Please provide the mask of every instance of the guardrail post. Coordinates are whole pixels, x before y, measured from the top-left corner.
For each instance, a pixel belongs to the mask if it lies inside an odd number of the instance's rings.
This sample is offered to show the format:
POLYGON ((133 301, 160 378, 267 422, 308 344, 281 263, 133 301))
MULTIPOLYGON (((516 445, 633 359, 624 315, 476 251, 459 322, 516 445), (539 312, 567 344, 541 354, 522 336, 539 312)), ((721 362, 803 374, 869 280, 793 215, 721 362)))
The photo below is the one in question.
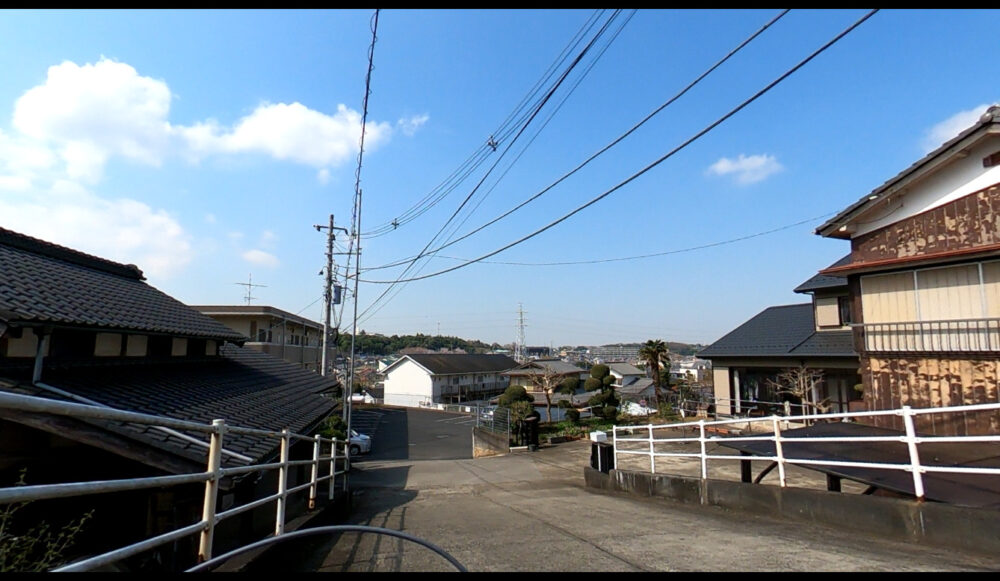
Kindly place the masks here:
POLYGON ((290 437, 289 430, 286 428, 282 430, 281 440, 278 491, 275 531, 275 536, 281 535, 284 531, 286 511, 287 493, 288 463, 289 457, 290 437))
POLYGON ((648 424, 647 426, 649 434, 649 449, 650 455, 651 473, 655 475, 655 453, 654 446, 653 431, 652 424, 648 424))
POLYGON ((212 558, 216 505, 219 487, 221 460, 222 443, 225 426, 224 420, 217 419, 212 422, 214 430, 210 437, 210 445, 207 464, 207 472, 212 475, 210 479, 206 481, 203 508, 203 515, 202 520, 206 525, 200 536, 198 559, 199 564, 212 558))
POLYGON ((772 421, 777 461, 778 464, 780 487, 786 487, 785 464, 785 460, 781 443, 781 439, 778 416, 772 415, 772 421))
POLYGON ((704 419, 700 419, 698 422, 699 426, 699 436, 701 460, 701 478, 703 481, 707 480, 707 457, 706 450, 705 423, 704 419))
POLYGON ((313 460, 311 468, 311 485, 309 491, 309 497, 308 510, 314 510, 316 506, 317 486, 319 471, 320 443, 320 435, 316 434, 314 437, 313 460))
POLYGON ((925 494, 922 479, 922 472, 917 445, 917 441, 913 419, 914 413, 910 406, 902 406, 902 413, 906 434, 905 439, 909 452, 914 485, 914 493, 918 502, 923 502, 925 494))
POLYGON ((327 491, 328 500, 333 500, 333 492, 337 487, 337 438, 334 438, 330 445, 330 487, 327 491))

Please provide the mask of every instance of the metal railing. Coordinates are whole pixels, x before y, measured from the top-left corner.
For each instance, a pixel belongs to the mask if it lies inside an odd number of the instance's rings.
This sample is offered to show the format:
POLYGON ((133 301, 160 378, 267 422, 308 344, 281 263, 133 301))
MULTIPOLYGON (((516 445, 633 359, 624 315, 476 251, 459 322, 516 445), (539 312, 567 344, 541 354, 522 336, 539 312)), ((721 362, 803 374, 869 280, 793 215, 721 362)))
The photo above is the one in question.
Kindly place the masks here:
POLYGON ((776 415, 757 419, 771 427, 771 433, 765 435, 731 436, 706 435, 714 429, 735 424, 746 424, 746 420, 732 420, 685 422, 658 425, 648 424, 644 426, 612 426, 612 437, 616 467, 620 455, 649 456, 649 472, 656 474, 656 459, 666 457, 697 458, 700 462, 701 480, 707 480, 709 460, 771 461, 777 464, 781 488, 786 486, 786 467, 790 465, 816 465, 897 470, 912 473, 916 499, 924 500, 923 473, 985 474, 1000 476, 1000 468, 987 468, 932 465, 921 461, 919 450, 920 444, 943 443, 1000 442, 1000 435, 956 436, 917 436, 914 421, 915 416, 986 411, 1000 411, 1000 403, 933 408, 912 408, 908 406, 893 410, 800 415, 780 417, 776 415), (908 451, 908 461, 904 463, 891 463, 819 460, 791 456, 784 451, 782 445, 791 442, 825 443, 840 442, 888 442, 905 444, 908 451), (782 435, 782 425, 790 421, 849 421, 853 417, 896 416, 902 418, 905 429, 903 435, 883 436, 799 437, 782 435), (721 441, 734 442, 773 441, 775 448, 775 455, 743 455, 709 454, 706 448, 709 443, 715 444, 721 441), (662 443, 677 443, 698 444, 699 452, 657 451, 656 446, 662 443), (654 437, 654 430, 679 430, 696 428, 697 437, 654 437), (620 434, 634 435, 636 431, 647 433, 643 438, 619 437, 620 434))
MULTIPOLYGON (((308 508, 315 509, 320 482, 329 481, 327 500, 334 501, 337 477, 350 471, 350 459, 346 449, 347 442, 315 435, 309 436, 292 433, 286 429, 279 432, 227 425, 223 419, 214 420, 210 425, 158 416, 53 400, 31 396, 0 392, 0 407, 13 410, 94 419, 128 422, 207 434, 209 438, 208 458, 205 472, 141 478, 8 487, 0 489, 0 505, 86 495, 159 488, 184 484, 205 483, 201 520, 176 530, 56 568, 52 572, 71 572, 86 571, 124 559, 192 535, 199 535, 198 563, 212 559, 215 527, 221 521, 272 502, 276 505, 274 537, 285 534, 287 504, 290 496, 308 491, 308 508), (222 477, 275 469, 279 472, 277 493, 221 512, 217 511, 216 502, 222 477), (280 461, 273 463, 228 467, 221 467, 225 434, 239 434, 279 439, 280 461), (312 460, 290 460, 288 455, 293 440, 312 441, 312 460), (311 466, 311 476, 307 482, 288 489, 289 469, 294 466, 311 466), (337 460, 343 460, 342 469, 337 469, 337 460), (329 446, 328 454, 323 452, 324 446, 329 446)), ((342 487, 346 491, 347 479, 342 477, 342 487)))
POLYGON ((851 325, 861 333, 860 343, 869 352, 1000 352, 1000 318, 977 318, 945 320, 873 323, 851 325))

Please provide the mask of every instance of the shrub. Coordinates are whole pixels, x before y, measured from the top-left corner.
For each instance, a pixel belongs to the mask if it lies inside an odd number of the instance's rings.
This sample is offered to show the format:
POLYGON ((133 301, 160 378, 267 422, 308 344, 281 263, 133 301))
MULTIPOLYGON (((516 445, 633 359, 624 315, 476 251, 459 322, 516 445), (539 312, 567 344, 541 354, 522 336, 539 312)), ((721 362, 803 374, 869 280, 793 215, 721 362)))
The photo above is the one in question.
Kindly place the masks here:
POLYGON ((580 412, 574 408, 571 407, 567 408, 566 407, 565 416, 571 423, 576 424, 579 420, 580 416, 580 412))
POLYGON ((533 402, 533 397, 527 393, 526 389, 522 386, 517 385, 513 385, 508 387, 502 395, 498 399, 498 405, 504 407, 512 407, 513 403, 521 401, 530 403, 533 402))

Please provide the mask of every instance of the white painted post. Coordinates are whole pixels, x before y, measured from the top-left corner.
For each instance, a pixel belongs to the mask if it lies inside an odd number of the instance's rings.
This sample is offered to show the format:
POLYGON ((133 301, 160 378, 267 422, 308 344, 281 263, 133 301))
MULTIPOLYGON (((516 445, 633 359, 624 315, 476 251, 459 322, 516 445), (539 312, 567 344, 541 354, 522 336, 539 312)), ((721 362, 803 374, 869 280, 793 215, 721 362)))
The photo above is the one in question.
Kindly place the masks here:
POLYGON ((207 464, 207 472, 212 476, 205 484, 202 521, 206 523, 206 528, 201 532, 198 559, 199 564, 212 558, 216 504, 218 494, 220 477, 222 443, 225 426, 224 420, 217 419, 212 422, 214 430, 211 434, 209 452, 207 464))
POLYGON ((308 506, 309 510, 314 510, 316 506, 317 486, 319 471, 320 443, 320 435, 316 434, 314 437, 313 462, 311 468, 311 485, 309 491, 309 501, 308 506))
POLYGON ((924 501, 925 492, 922 480, 922 470, 919 458, 914 424, 913 419, 914 414, 910 406, 902 406, 902 414, 904 422, 906 434, 905 439, 909 452, 914 485, 914 492, 916 499, 920 502, 924 501))
POLYGON ((649 440, 649 446, 651 469, 651 473, 655 475, 655 455, 652 424, 648 424, 649 440))
POLYGON ((275 537, 284 533, 287 492, 288 462, 289 456, 290 438, 289 431, 287 428, 282 430, 281 441, 278 492, 275 531, 275 537))
POLYGON ((327 492, 328 499, 333 500, 333 492, 336 487, 337 481, 337 438, 334 438, 330 445, 330 487, 327 492))
POLYGON ((785 460, 783 454, 778 418, 776 415, 771 415, 774 437, 779 474, 780 486, 782 487, 786 487, 785 467, 785 460))
POLYGON ((707 463, 706 444, 704 419, 700 419, 698 422, 699 426, 699 436, 701 459, 701 477, 703 481, 707 480, 707 463))

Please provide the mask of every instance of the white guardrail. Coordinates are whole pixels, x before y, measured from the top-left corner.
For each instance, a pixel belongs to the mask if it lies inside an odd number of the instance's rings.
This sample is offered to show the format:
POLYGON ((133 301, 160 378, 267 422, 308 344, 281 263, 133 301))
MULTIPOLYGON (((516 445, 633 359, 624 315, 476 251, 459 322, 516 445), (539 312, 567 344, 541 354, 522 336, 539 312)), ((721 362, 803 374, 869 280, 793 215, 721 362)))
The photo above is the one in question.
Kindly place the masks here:
POLYGON ((770 434, 753 436, 705 436, 710 428, 736 424, 747 426, 748 418, 711 421, 683 422, 655 425, 612 426, 612 437, 616 467, 620 455, 645 455, 649 457, 651 473, 656 474, 656 457, 680 457, 701 459, 701 480, 707 479, 709 460, 771 461, 777 464, 781 487, 786 487, 785 470, 787 465, 815 465, 872 468, 898 470, 912 473, 915 495, 921 501, 924 497, 923 474, 931 472, 1000 475, 1000 468, 986 468, 925 465, 920 460, 919 445, 925 443, 1000 442, 1000 435, 958 436, 917 436, 913 417, 922 415, 1000 410, 1000 403, 933 408, 912 408, 906 405, 899 409, 874 411, 762 417, 752 419, 753 423, 770 423, 770 434), (829 442, 890 442, 906 444, 910 460, 906 463, 887 463, 817 460, 791 457, 783 451, 782 444, 792 442, 824 443, 829 442), (782 435, 782 423, 787 427, 792 422, 821 421, 831 420, 847 421, 852 417, 901 416, 906 432, 898 436, 790 437, 782 435), (774 441, 776 453, 772 456, 716 455, 706 453, 706 444, 722 441, 731 442, 774 441), (656 443, 692 443, 699 443, 700 453, 656 451, 656 443), (688 429, 696 428, 698 433, 695 437, 654 438, 654 431, 688 429), (620 437, 623 432, 633 436, 636 431, 647 431, 647 436, 642 438, 620 437), (620 443, 632 446, 640 442, 645 449, 621 449, 620 443))
POLYGON ((0 488, 0 505, 15 503, 122 491, 158 488, 166 486, 205 482, 202 520, 188 526, 130 545, 57 568, 53 572, 69 572, 86 571, 109 564, 190 535, 200 535, 198 563, 212 560, 214 531, 219 522, 271 502, 276 502, 274 537, 285 534, 287 498, 293 494, 308 491, 310 509, 315 508, 319 483, 329 480, 328 500, 333 501, 337 477, 350 471, 350 459, 346 449, 347 442, 321 437, 295 434, 286 429, 279 432, 233 426, 218 418, 209 425, 157 416, 15 394, 0 392, 0 407, 22 411, 46 413, 76 417, 120 421, 205 433, 210 436, 206 472, 155 477, 39 485, 30 485, 0 488), (217 512, 216 507, 220 479, 227 476, 272 469, 279 471, 277 493, 222 512, 217 512), (241 434, 277 438, 280 442, 280 462, 221 468, 224 434, 241 434), (313 441, 312 460, 289 461, 289 449, 293 439, 313 441), (292 488, 287 487, 289 467, 312 465, 311 480, 292 488), (343 469, 336 470, 336 461, 343 459, 343 469), (327 473, 320 476, 321 469, 327 473))

